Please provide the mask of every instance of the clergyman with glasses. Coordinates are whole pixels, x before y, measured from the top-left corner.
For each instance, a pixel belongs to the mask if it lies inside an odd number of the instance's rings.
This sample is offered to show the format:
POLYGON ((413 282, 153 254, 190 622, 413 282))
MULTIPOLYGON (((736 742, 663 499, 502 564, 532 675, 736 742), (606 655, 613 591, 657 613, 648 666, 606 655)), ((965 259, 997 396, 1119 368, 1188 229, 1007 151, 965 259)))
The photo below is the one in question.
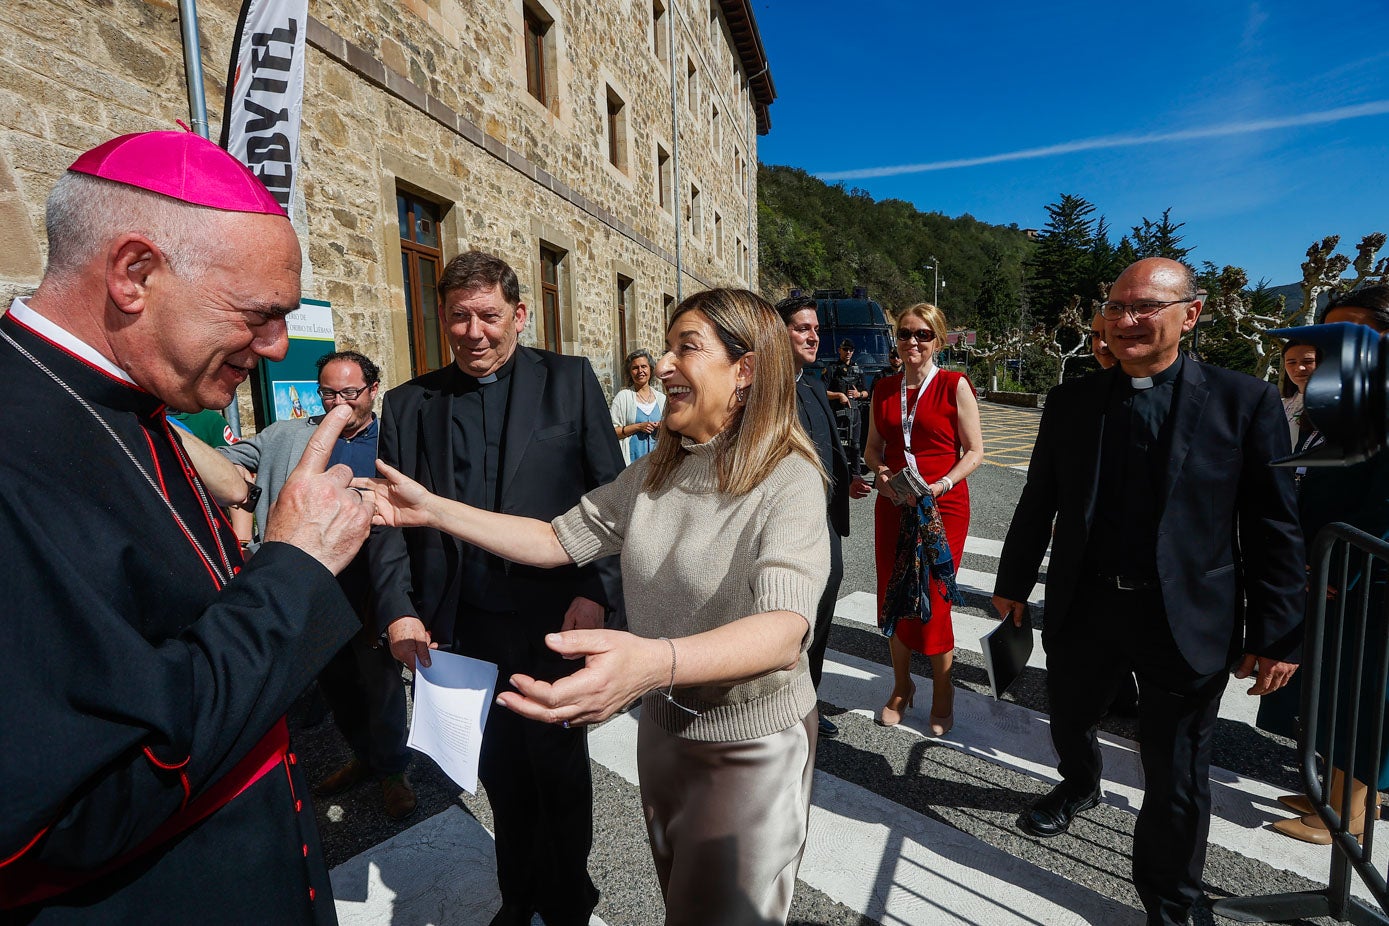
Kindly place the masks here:
MULTIPOLYGON (((337 579, 365 627, 337 654, 319 676, 319 687, 331 709, 336 725, 351 749, 354 758, 315 785, 314 792, 322 797, 339 793, 369 778, 379 783, 383 810, 391 819, 402 819, 414 811, 418 799, 406 774, 411 755, 407 747, 406 699, 399 666, 386 647, 377 644, 366 550, 370 539, 337 579)), ((330 465, 346 464, 359 478, 376 474, 378 420, 373 408, 379 391, 380 372, 376 363, 357 351, 345 350, 322 355, 317 362, 319 396, 326 412, 344 404, 352 413, 331 450, 330 465)), ((255 435, 216 450, 226 460, 255 475, 254 487, 247 482, 247 498, 240 503, 255 510, 255 527, 250 552, 258 549, 279 492, 299 461, 322 416, 274 421, 255 435)), ((228 481, 218 478, 203 455, 192 450, 199 472, 215 487, 228 481)))
POLYGON ((1271 384, 1181 355, 1181 336, 1194 328, 1203 304, 1189 268, 1173 260, 1149 257, 1123 271, 1101 309, 1105 339, 1119 366, 1060 384, 1048 396, 1023 491, 998 566, 994 603, 1002 618, 1020 621, 1049 544, 1044 629, 1052 734, 1061 782, 1020 814, 1019 827, 1034 838, 1061 835, 1078 815, 1100 804, 1101 759, 1095 729, 1125 673, 1136 673, 1145 793, 1134 831, 1133 881, 1151 924, 1183 924, 1200 898, 1210 816, 1209 770, 1216 713, 1231 670, 1240 679, 1256 676, 1247 694, 1264 695, 1286 685, 1299 660, 1305 577, 1292 471, 1268 465, 1290 451, 1289 434, 1278 392, 1271 384))

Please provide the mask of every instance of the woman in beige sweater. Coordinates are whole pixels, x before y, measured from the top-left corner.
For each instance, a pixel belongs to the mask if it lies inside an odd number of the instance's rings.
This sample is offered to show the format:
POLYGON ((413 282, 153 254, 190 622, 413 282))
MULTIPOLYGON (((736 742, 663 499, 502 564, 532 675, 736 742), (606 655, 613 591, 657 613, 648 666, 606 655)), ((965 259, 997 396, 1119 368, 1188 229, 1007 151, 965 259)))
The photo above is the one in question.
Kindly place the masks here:
POLYGON ((518 563, 551 567, 620 553, 630 631, 580 630, 550 635, 546 643, 557 652, 586 659, 585 669, 552 684, 518 676, 498 702, 530 718, 565 725, 597 722, 643 696, 638 743, 639 774, 651 848, 666 903, 666 924, 784 924, 805 842, 818 719, 805 653, 829 564, 823 470, 796 413, 793 363, 787 331, 769 304, 745 290, 709 290, 692 295, 675 308, 656 370, 668 399, 657 448, 551 523, 481 511, 432 495, 383 464, 384 480, 374 480, 379 520, 390 525, 435 527, 518 563), (640 543, 626 544, 629 528, 640 525, 640 543))

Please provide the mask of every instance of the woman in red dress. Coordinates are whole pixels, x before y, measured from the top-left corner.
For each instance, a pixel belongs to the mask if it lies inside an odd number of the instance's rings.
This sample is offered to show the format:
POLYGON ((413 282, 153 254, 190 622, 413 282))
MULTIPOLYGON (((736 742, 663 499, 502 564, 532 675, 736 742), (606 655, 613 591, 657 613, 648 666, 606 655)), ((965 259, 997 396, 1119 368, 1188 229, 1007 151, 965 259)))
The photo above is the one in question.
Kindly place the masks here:
MULTIPOLYGON (((911 464, 928 486, 939 507, 955 567, 960 568, 968 529, 970 508, 966 478, 982 462, 983 450, 978 405, 972 385, 964 374, 938 369, 933 361, 948 326, 939 308, 923 302, 901 312, 896 333, 903 372, 876 381, 872 396, 872 425, 865 453, 868 466, 876 472, 875 545, 880 623, 888 579, 893 569, 903 503, 914 504, 916 499, 897 499, 887 482, 892 475, 911 464)), ((954 644, 950 603, 943 598, 938 583, 930 582, 930 620, 901 619, 889 640, 894 676, 894 690, 876 719, 884 726, 896 725, 913 702, 915 691, 910 672, 910 652, 915 651, 930 657, 934 692, 929 724, 933 735, 941 736, 953 726, 953 690, 951 671, 954 644)))

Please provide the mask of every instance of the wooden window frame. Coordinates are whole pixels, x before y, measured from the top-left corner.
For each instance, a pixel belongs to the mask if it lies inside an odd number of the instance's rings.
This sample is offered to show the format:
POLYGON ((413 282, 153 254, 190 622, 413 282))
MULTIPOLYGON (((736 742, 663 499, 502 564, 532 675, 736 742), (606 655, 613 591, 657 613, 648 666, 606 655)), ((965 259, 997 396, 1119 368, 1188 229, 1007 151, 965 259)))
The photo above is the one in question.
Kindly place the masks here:
POLYGON ((524 36, 527 82, 527 89, 531 96, 548 107, 549 103, 548 71, 546 57, 546 46, 548 34, 553 27, 553 22, 546 22, 540 13, 527 4, 523 6, 524 36))
POLYGON ((543 348, 558 353, 563 353, 562 324, 563 311, 562 307, 560 281, 561 267, 566 255, 561 251, 541 243, 539 250, 540 280, 539 279, 540 307, 543 326, 543 348), (552 278, 547 280, 547 269, 552 274, 552 278))
POLYGON ((438 280, 444 265, 442 246, 437 248, 416 241, 417 230, 416 205, 427 205, 435 208, 439 214, 435 217, 436 229, 442 224, 443 206, 402 189, 397 189, 396 195, 406 202, 410 238, 400 238, 407 292, 406 309, 413 375, 419 375, 448 364, 453 358, 441 312, 437 305, 432 319, 426 319, 422 299, 423 290, 420 263, 421 258, 433 261, 435 266, 434 290, 438 294, 438 280), (424 326, 432 323, 437 326, 440 357, 436 359, 429 356, 428 345, 424 326))

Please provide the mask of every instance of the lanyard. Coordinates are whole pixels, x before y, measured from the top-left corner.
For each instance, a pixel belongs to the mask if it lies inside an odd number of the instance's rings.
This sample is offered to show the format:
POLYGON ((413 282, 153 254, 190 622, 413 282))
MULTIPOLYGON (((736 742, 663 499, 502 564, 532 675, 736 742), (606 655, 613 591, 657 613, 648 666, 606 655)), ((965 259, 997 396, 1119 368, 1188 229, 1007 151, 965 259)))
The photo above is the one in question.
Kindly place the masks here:
MULTIPOLYGON (((198 479, 191 480, 212 532, 220 562, 214 561, 203 545, 191 532, 183 518, 149 472, 113 428, 73 387, 7 334, 0 332, 0 337, 81 405, 116 444, 162 502, 210 572, 218 589, 225 588, 237 571, 225 549, 218 531, 211 504, 198 479)), ((181 453, 176 449, 176 454, 187 464, 181 453)))
POLYGON ((912 449, 912 443, 911 436, 920 401, 922 397, 940 369, 933 364, 920 387, 909 413, 908 408, 906 376, 903 372, 900 391, 901 419, 906 463, 909 469, 918 476, 920 476, 912 449))

